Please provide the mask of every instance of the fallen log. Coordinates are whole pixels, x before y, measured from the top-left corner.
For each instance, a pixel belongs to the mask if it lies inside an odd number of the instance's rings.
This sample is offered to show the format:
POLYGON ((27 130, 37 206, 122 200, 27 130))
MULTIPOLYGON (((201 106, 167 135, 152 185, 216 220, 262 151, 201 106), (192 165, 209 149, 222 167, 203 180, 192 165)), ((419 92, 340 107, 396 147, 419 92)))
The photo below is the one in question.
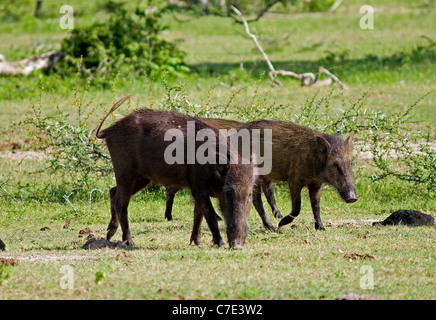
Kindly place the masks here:
POLYGON ((58 62, 63 54, 61 51, 52 50, 52 51, 37 55, 33 55, 25 59, 19 61, 11 62, 7 62, 5 56, 0 53, 0 75, 6 75, 4 76, 13 75, 27 75, 36 70, 40 69, 47 68, 58 62))

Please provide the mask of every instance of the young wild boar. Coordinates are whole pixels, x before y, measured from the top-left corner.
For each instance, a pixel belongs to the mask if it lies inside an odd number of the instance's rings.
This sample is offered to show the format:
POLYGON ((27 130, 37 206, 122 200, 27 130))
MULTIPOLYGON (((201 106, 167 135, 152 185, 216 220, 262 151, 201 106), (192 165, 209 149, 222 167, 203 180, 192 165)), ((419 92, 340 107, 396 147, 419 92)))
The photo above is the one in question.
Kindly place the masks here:
MULTIPOLYGON (((344 141, 339 135, 329 135, 318 132, 306 127, 297 125, 290 122, 260 120, 247 123, 240 128, 246 128, 251 131, 255 129, 272 129, 272 169, 268 175, 259 176, 265 184, 274 181, 287 181, 290 189, 292 205, 292 211, 290 215, 284 217, 279 223, 279 227, 291 223, 300 212, 301 206, 301 189, 307 185, 309 193, 316 229, 324 229, 320 214, 320 198, 323 184, 327 183, 335 187, 345 202, 350 203, 357 201, 356 193, 353 180, 352 161, 352 153, 353 149, 352 134, 344 141)), ((262 202, 258 184, 253 191, 253 201, 255 205, 262 202)), ((262 145, 263 135, 260 139, 262 145)))
POLYGON ((111 212, 111 220, 108 227, 107 240, 111 239, 120 224, 122 229, 122 240, 134 247, 129 228, 127 208, 132 195, 147 186, 150 182, 167 187, 190 188, 194 201, 194 223, 190 241, 197 245, 201 245, 200 225, 204 214, 213 238, 213 243, 219 246, 224 244, 219 231, 216 216, 209 197, 218 197, 219 205, 226 223, 228 240, 230 248, 243 248, 247 230, 247 220, 251 207, 251 197, 254 180, 253 163, 242 164, 241 157, 230 146, 226 138, 221 136, 217 130, 210 127, 197 119, 176 113, 146 109, 137 110, 100 132, 104 119, 130 97, 125 97, 114 105, 102 121, 97 131, 96 136, 105 140, 111 156, 117 185, 110 190, 111 212), (176 142, 178 137, 182 139, 181 161, 172 163, 168 161, 168 146, 175 143, 166 138, 168 132, 181 133, 173 137, 176 142), (199 151, 204 150, 207 143, 208 159, 214 158, 216 160, 200 164, 197 157, 199 151), (212 134, 216 141, 201 141, 199 132, 212 134), (195 138, 188 136, 189 128, 195 128, 195 138), (239 160, 235 165, 229 161, 231 157, 239 160))
MULTIPOLYGON (((199 120, 214 128, 218 130, 222 129, 227 130, 233 129, 237 130, 243 123, 233 120, 222 119, 214 118, 199 118, 199 120)), ((262 185, 262 189, 271 208, 273 213, 274 217, 279 218, 283 218, 277 206, 275 199, 272 182, 264 182, 262 185)), ((180 189, 172 187, 166 189, 166 203, 165 218, 170 221, 172 220, 172 209, 175 195, 180 189)), ((256 207, 267 229, 273 229, 272 225, 268 218, 265 219, 266 215, 262 203, 258 203, 256 207)), ((220 219, 219 217, 216 218, 220 219)))

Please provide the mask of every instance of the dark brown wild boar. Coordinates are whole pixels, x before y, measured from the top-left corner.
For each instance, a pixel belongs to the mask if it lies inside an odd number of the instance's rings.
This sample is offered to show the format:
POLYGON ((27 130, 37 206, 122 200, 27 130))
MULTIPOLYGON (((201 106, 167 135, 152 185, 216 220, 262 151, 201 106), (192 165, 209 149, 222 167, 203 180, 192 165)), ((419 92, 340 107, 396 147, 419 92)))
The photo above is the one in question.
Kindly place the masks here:
MULTIPOLYGON (((117 185, 110 190, 111 210, 111 220, 108 227, 107 240, 111 239, 120 224, 122 229, 122 239, 130 245, 134 246, 129 227, 127 209, 131 196, 146 186, 150 182, 167 187, 190 188, 194 201, 194 223, 190 241, 197 245, 201 244, 200 226, 204 214, 213 238, 213 243, 219 246, 224 244, 219 231, 216 216, 209 197, 218 197, 219 205, 226 223, 226 231, 230 248, 243 248, 247 230, 247 220, 251 207, 251 197, 254 180, 253 163, 241 164, 241 158, 224 137, 217 131, 197 119, 177 113, 144 109, 138 110, 130 114, 103 131, 99 132, 104 120, 129 97, 125 97, 114 105, 97 130, 96 136, 105 140, 111 156, 117 185), (168 132, 180 133, 182 141, 182 161, 169 164, 166 152, 169 145, 174 143, 165 137, 168 132), (197 152, 207 143, 209 157, 215 158, 215 164, 211 163, 200 164, 196 159, 197 152), (201 131, 213 134, 215 141, 200 142, 197 134, 201 131), (188 137, 189 127, 196 131, 194 139, 188 137), (232 157, 239 160, 235 165, 228 160, 232 157), (190 156, 195 156, 195 162, 189 161, 190 156), (195 151, 195 155, 188 153, 195 151), (191 145, 195 149, 189 149, 191 145)), ((177 135, 172 137, 177 142, 177 135)))
MULTIPOLYGON (((291 223, 300 212, 301 206, 301 191, 303 187, 308 187, 309 193, 316 229, 324 229, 320 214, 320 198, 323 184, 327 183, 335 187, 345 202, 350 203, 357 201, 353 178, 352 163, 352 153, 353 149, 352 134, 344 141, 339 135, 329 135, 318 132, 306 127, 297 125, 291 122, 259 120, 247 123, 238 129, 247 128, 251 133, 253 129, 272 129, 272 168, 269 174, 259 177, 265 184, 274 181, 287 181, 290 189, 292 205, 292 211, 290 215, 284 217, 279 223, 279 227, 291 223)), ((253 202, 256 208, 261 205, 262 201, 258 184, 253 189, 253 202)), ((261 144, 263 144, 263 135, 260 135, 261 144)))
MULTIPOLYGON (((237 130, 244 123, 233 120, 222 119, 216 118, 199 118, 199 120, 214 128, 218 130, 222 129, 227 130, 233 129, 237 130)), ((275 199, 272 182, 266 182, 262 184, 262 189, 271 208, 273 213, 273 216, 277 218, 283 218, 277 206, 275 199)), ((172 220, 172 209, 175 195, 180 189, 174 187, 166 188, 166 201, 165 218, 170 221, 172 220)), ((273 229, 272 225, 269 221, 264 219, 265 215, 262 202, 256 207, 260 210, 259 212, 264 224, 267 229, 273 229)), ((219 221, 221 217, 217 217, 219 221)))

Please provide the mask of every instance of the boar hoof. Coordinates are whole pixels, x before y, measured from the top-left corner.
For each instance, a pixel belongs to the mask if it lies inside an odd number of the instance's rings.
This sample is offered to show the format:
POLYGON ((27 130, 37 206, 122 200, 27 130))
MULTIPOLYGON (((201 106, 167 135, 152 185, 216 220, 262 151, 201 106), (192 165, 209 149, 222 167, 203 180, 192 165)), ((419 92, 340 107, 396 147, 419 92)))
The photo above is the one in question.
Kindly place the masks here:
POLYGON ((214 238, 213 243, 213 244, 217 246, 217 247, 221 247, 225 246, 225 244, 223 240, 221 239, 215 240, 214 238))
POLYGON ((276 218, 283 218, 283 217, 279 210, 275 210, 274 212, 273 210, 273 216, 276 218))
POLYGON ((116 227, 108 227, 107 232, 106 240, 110 241, 110 240, 113 236, 116 233, 117 229, 116 227))
POLYGON ((122 241, 122 244, 126 246, 128 246, 132 248, 137 248, 137 247, 133 241, 132 239, 130 239, 122 241))
POLYGON ((189 245, 192 245, 193 242, 195 246, 201 246, 202 244, 200 240, 191 239, 189 245))
POLYGON ((293 217, 289 215, 281 219, 281 222, 280 220, 278 227, 279 225, 279 228, 285 225, 292 223, 294 219, 294 217, 293 217))
POLYGON ((315 229, 318 230, 324 230, 324 231, 326 230, 324 226, 322 225, 324 224, 318 224, 316 221, 315 224, 315 229))
POLYGON ((269 231, 275 232, 276 230, 276 228, 271 224, 264 224, 265 229, 269 231))

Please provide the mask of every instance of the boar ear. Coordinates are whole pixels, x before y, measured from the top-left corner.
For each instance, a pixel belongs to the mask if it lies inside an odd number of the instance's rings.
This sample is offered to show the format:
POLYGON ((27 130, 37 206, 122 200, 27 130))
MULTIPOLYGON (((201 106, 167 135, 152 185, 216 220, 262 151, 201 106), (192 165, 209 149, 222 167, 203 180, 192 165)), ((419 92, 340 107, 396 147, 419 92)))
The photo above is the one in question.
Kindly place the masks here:
POLYGON ((226 175, 229 168, 229 164, 218 164, 215 166, 214 175, 217 180, 222 180, 226 175))
POLYGON ((258 176, 260 176, 261 171, 257 165, 258 157, 255 153, 252 153, 250 157, 250 164, 254 165, 253 166, 253 174, 255 178, 256 180, 258 176))
POLYGON ((320 136, 316 136, 317 147, 319 152, 324 153, 328 153, 330 149, 331 151, 331 146, 330 144, 324 137, 320 136))
POLYGON ((354 132, 350 133, 350 134, 345 141, 345 143, 348 148, 348 149, 352 150, 353 148, 353 142, 354 132))

